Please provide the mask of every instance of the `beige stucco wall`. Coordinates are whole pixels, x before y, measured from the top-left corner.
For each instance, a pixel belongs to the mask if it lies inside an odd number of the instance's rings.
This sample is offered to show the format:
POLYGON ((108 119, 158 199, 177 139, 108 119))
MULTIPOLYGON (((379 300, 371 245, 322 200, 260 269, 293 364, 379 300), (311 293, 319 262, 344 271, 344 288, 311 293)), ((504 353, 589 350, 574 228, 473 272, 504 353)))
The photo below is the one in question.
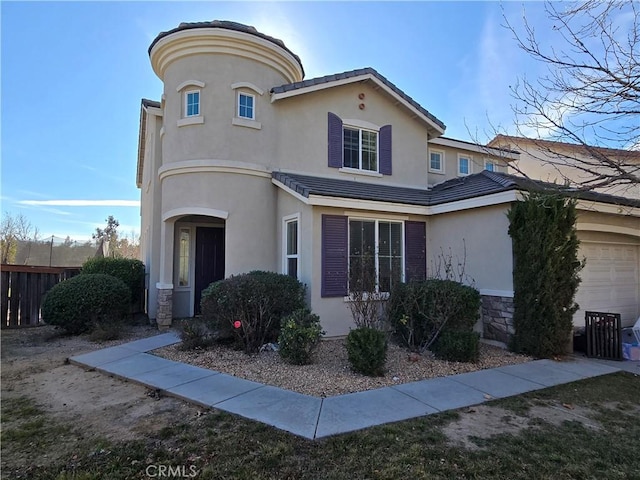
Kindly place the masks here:
POLYGON ((161 223, 160 219, 161 201, 161 188, 157 181, 157 177, 155 173, 161 164, 162 158, 162 145, 160 131, 162 124, 162 118, 152 114, 147 114, 147 136, 145 140, 145 155, 143 161, 143 172, 141 190, 141 259, 145 265, 146 275, 145 284, 149 292, 147 302, 147 312, 150 318, 155 318, 157 306, 157 291, 154 287, 159 280, 160 243, 159 243, 161 223))
POLYGON ((444 173, 439 173, 429 170, 429 184, 434 185, 458 177, 458 159, 459 153, 470 158, 472 163, 471 170, 471 174, 479 173, 485 169, 485 160, 494 162, 495 166, 494 171, 506 173, 508 169, 504 160, 497 157, 484 154, 478 152, 434 144, 430 144, 428 149, 444 153, 444 173))
POLYGON ((198 207, 213 209, 229 213, 225 225, 225 275, 227 276, 258 269, 275 271, 277 267, 276 246, 276 199, 275 190, 269 177, 217 172, 188 173, 169 176, 163 180, 162 212, 164 216, 175 210, 187 208, 192 208, 195 214, 198 207))
POLYGON ((164 85, 165 103, 165 120, 164 153, 166 163, 184 160, 211 159, 231 160, 269 165, 273 164, 275 158, 278 120, 270 103, 269 88, 285 83, 285 78, 273 69, 265 65, 232 55, 194 55, 177 60, 167 68, 164 85), (184 92, 196 87, 185 87, 179 92, 175 89, 188 79, 204 82, 205 86, 200 89, 201 114, 205 123, 179 127, 177 122, 183 115, 184 92), (256 121, 261 123, 262 129, 233 125, 232 121, 236 115, 237 90, 255 95, 255 109, 256 121), (239 82, 249 82, 263 91, 262 95, 249 88, 232 89, 232 85, 239 82))
POLYGON ((340 86, 279 100, 273 103, 278 115, 277 146, 278 167, 284 170, 302 172, 312 175, 330 176, 347 180, 356 178, 368 182, 420 187, 427 187, 427 165, 426 160, 427 130, 425 125, 416 119, 412 119, 406 110, 394 104, 390 97, 375 87, 371 80, 367 82, 340 86), (364 121, 379 127, 392 124, 392 176, 372 176, 341 172, 337 169, 328 167, 328 111, 338 115, 347 126, 349 120, 357 120, 364 121), (359 104, 365 104, 364 110, 359 108, 359 104), (358 94, 364 94, 364 98, 360 99, 358 94))
POLYGON ((298 279, 307 286, 307 295, 309 295, 312 279, 312 208, 276 186, 272 187, 277 191, 276 236, 278 246, 276 254, 277 259, 276 264, 276 271, 280 273, 285 273, 284 266, 284 258, 285 238, 283 229, 284 227, 284 218, 294 215, 299 215, 298 232, 299 239, 298 262, 298 279))
POLYGON ((393 221, 425 221, 425 217, 412 215, 395 215, 373 211, 361 211, 353 209, 346 210, 342 208, 314 207, 311 228, 312 234, 311 238, 312 242, 310 250, 312 254, 311 263, 312 272, 311 279, 313 287, 310 298, 310 304, 312 309, 320 318, 327 337, 343 336, 348 334, 350 330, 355 327, 348 303, 344 297, 321 297, 322 267, 322 259, 321 255, 322 249, 321 239, 322 225, 322 215, 339 215, 343 216, 376 219, 387 219, 393 221))
MULTIPOLYGON (((509 171, 514 174, 523 174, 531 178, 560 184, 564 183, 566 177, 579 184, 594 177, 577 168, 569 166, 569 160, 559 159, 540 149, 525 139, 519 139, 516 145, 510 146, 521 152, 519 159, 509 171)), ((604 193, 632 198, 640 199, 640 185, 619 185, 617 186, 603 187, 596 190, 604 193)), ((586 158, 571 148, 564 148, 560 145, 556 145, 552 148, 560 155, 565 154, 569 157, 586 158)), ((601 169, 606 172, 605 168, 601 169)))
POLYGON ((509 205, 498 205, 431 216, 428 221, 427 230, 427 264, 429 275, 435 276, 439 257, 452 255, 453 259, 465 265, 465 272, 473 281, 474 286, 484 294, 500 296, 512 296, 513 292, 512 272, 513 268, 511 238, 507 235, 509 222, 506 216, 509 205), (464 261, 466 246, 466 263, 464 261))

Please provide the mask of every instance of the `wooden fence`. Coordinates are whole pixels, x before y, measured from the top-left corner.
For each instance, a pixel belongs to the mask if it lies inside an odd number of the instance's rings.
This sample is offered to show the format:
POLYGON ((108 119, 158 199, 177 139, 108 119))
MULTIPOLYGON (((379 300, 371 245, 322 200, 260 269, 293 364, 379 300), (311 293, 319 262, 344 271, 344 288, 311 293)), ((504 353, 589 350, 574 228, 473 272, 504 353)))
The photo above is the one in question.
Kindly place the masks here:
POLYGON ((36 326, 40 323, 40 311, 44 295, 48 290, 61 281, 79 274, 81 268, 52 267, 9 265, 1 264, 0 268, 1 324, 1 328, 16 328, 36 326))
POLYGON ((586 342, 587 340, 587 356, 605 359, 618 360, 622 360, 622 336, 621 315, 612 313, 589 312, 585 312, 586 342))

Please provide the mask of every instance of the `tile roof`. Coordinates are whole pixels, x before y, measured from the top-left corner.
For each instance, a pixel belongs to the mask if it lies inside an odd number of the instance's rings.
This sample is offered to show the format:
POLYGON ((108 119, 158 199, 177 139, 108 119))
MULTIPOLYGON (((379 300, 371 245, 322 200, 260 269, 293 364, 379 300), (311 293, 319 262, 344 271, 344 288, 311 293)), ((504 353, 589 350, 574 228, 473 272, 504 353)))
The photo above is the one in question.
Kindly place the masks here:
POLYGON ((283 93, 312 86, 329 83, 340 80, 367 75, 372 75, 391 89, 402 98, 444 130, 446 127, 444 123, 437 118, 386 78, 380 74, 375 69, 367 67, 346 72, 319 77, 274 87, 271 89, 271 93, 283 93))
POLYGON ((526 150, 526 145, 529 144, 551 150, 558 149, 558 150, 565 149, 571 150, 585 154, 589 154, 589 151, 595 151, 620 158, 620 157, 631 160, 640 160, 640 150, 620 149, 564 142, 553 140, 539 139, 517 136, 513 136, 498 134, 488 144, 489 146, 496 145, 509 145, 517 150, 526 150))
POLYGON ((294 57, 300 66, 304 77, 304 69, 300 58, 285 45, 283 41, 260 32, 254 27, 231 21, 214 20, 203 22, 186 22, 180 23, 178 27, 172 29, 158 34, 151 44, 148 50, 149 56, 154 46, 163 38, 177 32, 191 29, 206 28, 218 28, 237 31, 250 34, 266 40, 280 47, 285 50, 294 57))
POLYGON ((143 98, 141 102, 143 107, 150 107, 161 108, 161 103, 157 101, 151 100, 144 98, 143 98))
POLYGON ((575 198, 640 208, 640 200, 614 196, 591 191, 578 191, 555 184, 533 180, 503 173, 484 171, 483 172, 450 180, 437 185, 429 190, 425 189, 393 186, 363 182, 280 172, 273 172, 271 177, 306 198, 313 195, 425 206, 431 206, 493 194, 511 190, 551 191, 560 192, 575 198))

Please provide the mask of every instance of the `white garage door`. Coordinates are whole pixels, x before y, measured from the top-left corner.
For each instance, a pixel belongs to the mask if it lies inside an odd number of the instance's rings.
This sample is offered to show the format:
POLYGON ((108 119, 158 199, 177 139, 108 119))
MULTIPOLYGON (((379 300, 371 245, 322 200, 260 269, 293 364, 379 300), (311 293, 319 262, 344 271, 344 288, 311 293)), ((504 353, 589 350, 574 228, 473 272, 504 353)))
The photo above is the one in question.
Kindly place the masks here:
POLYGON ((580 309, 574 317, 574 326, 584 326, 584 311, 591 311, 621 313, 623 326, 632 325, 640 314, 640 246, 609 243, 583 242, 580 246, 580 258, 587 257, 586 265, 581 274, 582 281, 577 292, 576 301, 580 305, 580 309))

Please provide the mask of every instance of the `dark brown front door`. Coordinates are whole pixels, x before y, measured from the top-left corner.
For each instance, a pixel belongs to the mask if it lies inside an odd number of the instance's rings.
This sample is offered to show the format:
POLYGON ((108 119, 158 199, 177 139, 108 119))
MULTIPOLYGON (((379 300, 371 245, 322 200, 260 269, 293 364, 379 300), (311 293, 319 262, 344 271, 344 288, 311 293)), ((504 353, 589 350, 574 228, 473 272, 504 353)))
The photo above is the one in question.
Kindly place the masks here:
POLYGON ((195 276, 195 287, 194 310, 196 315, 201 313, 200 304, 202 291, 211 283, 220 280, 224 278, 224 261, 225 257, 224 248, 224 228, 202 227, 196 227, 196 234, 195 276))

